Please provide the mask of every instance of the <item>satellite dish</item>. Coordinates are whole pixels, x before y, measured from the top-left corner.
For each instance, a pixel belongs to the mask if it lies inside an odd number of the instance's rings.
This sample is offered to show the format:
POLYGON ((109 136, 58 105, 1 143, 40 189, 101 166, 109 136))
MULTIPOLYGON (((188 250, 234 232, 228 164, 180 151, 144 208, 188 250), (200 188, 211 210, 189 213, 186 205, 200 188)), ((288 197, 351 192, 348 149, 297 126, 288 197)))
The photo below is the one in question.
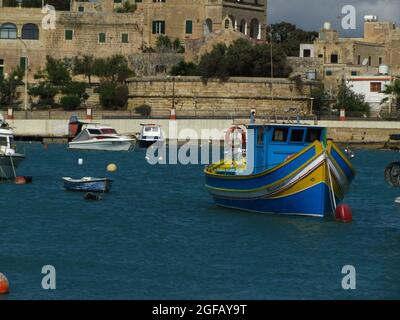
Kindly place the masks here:
POLYGON ((369 61, 369 60, 370 59, 366 58, 362 61, 362 65, 364 66, 368 65, 369 61))

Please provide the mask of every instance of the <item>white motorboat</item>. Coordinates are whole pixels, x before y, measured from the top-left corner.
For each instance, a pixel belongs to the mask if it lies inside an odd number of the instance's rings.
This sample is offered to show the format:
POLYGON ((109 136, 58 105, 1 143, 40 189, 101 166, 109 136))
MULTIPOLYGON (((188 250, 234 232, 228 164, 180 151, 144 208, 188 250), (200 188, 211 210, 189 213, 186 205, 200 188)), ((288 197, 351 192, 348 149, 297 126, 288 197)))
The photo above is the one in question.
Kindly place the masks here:
POLYGON ((17 153, 14 141, 14 134, 12 129, 6 121, 0 116, 0 180, 13 180, 17 176, 16 169, 20 163, 20 162, 26 157, 22 154, 17 153))
POLYGON ((83 125, 80 125, 76 136, 72 140, 69 144, 69 149, 91 150, 114 151, 129 151, 134 145, 135 139, 127 136, 119 135, 113 127, 98 124, 80 123, 83 125))
POLYGON ((141 124, 142 128, 138 138, 138 143, 140 148, 146 148, 157 142, 163 142, 164 140, 162 131, 160 125, 152 124, 141 124))

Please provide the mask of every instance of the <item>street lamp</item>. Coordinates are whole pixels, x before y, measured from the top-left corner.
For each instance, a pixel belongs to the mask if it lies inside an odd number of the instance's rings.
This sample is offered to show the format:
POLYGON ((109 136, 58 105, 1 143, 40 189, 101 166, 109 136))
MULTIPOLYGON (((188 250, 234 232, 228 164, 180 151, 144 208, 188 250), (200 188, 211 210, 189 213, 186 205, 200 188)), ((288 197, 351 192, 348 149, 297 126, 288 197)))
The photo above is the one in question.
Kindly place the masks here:
POLYGON ((24 77, 25 79, 24 84, 25 82, 24 95, 24 108, 26 112, 28 108, 28 55, 27 53, 28 49, 26 43, 20 38, 22 37, 17 37, 17 38, 23 45, 25 49, 25 61, 24 65, 25 69, 25 73, 24 77))

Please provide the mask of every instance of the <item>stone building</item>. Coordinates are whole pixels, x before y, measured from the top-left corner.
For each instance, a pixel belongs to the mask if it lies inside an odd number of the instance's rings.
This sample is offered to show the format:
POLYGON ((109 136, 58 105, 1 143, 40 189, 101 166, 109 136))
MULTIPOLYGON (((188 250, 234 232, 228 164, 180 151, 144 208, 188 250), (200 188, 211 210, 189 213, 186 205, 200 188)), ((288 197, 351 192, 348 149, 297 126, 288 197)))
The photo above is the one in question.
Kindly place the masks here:
POLYGON ((98 57, 104 57, 116 54, 121 54, 129 58, 135 55, 140 55, 146 47, 154 47, 156 39, 161 33, 173 38, 180 38, 183 43, 201 38, 224 29, 229 29, 259 41, 266 40, 266 14, 267 0, 140 0, 128 0, 136 2, 137 10, 132 13, 119 13, 114 10, 122 5, 125 0, 99 0, 95 2, 82 2, 71 0, 71 6, 70 11, 47 11, 40 8, 18 8, 3 7, 3 1, 0 0, 0 73, 8 73, 14 68, 19 65, 23 66, 28 65, 28 79, 32 82, 34 73, 43 66, 47 55, 57 58, 71 58, 76 56, 91 55, 98 57))
POLYGON ((364 34, 362 38, 340 38, 338 31, 332 29, 330 23, 325 23, 323 28, 319 31, 319 36, 312 45, 301 45, 300 50, 300 58, 296 59, 290 59, 294 67, 295 72, 301 73, 305 76, 306 72, 315 71, 318 79, 324 82, 326 90, 335 93, 338 86, 349 77, 354 76, 370 74, 378 74, 379 66, 384 65, 389 66, 390 73, 394 75, 400 74, 400 30, 393 22, 380 21, 375 17, 366 17, 364 25, 364 34))

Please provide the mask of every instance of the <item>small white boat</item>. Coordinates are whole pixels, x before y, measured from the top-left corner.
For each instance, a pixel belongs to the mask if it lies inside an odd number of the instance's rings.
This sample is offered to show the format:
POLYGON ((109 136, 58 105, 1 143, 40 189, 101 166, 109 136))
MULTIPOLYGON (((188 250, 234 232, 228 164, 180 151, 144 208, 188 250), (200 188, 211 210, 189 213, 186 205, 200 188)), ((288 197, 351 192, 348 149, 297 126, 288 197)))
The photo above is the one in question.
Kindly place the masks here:
POLYGON ((25 156, 16 152, 16 149, 14 141, 14 134, 12 129, 4 119, 0 116, 0 180, 13 180, 17 176, 16 169, 22 160, 24 160, 25 156))
POLYGON ((113 181, 112 179, 104 178, 84 177, 80 179, 74 179, 70 177, 63 177, 62 179, 64 182, 64 188, 68 190, 74 191, 95 192, 109 192, 113 181))
POLYGON ((142 128, 138 138, 138 144, 140 148, 146 148, 157 142, 164 142, 164 139, 162 131, 160 125, 152 124, 141 124, 142 128))
POLYGON ((134 145, 135 139, 127 136, 119 135, 113 127, 97 124, 93 124, 83 123, 79 127, 80 129, 77 134, 69 144, 69 149, 91 150, 106 151, 129 151, 134 145))

